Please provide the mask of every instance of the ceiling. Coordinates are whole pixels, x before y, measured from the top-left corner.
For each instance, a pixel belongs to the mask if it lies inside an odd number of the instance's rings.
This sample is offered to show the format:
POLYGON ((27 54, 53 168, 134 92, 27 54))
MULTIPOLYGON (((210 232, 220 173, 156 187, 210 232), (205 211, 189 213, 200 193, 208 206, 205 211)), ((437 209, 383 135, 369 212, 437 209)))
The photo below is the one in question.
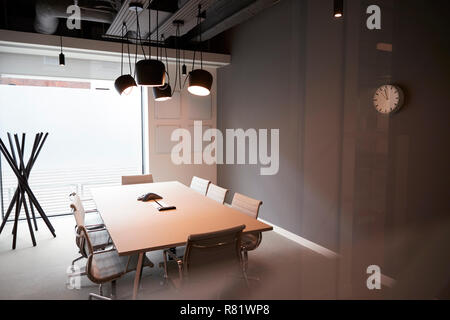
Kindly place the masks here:
POLYGON ((128 37, 130 42, 142 41, 147 44, 150 34, 152 43, 156 45, 157 36, 163 35, 165 40, 164 45, 170 47, 178 46, 187 49, 197 46, 201 38, 202 50, 221 53, 228 50, 217 41, 225 31, 241 23, 281 0, 136 0, 0 0, 1 11, 0 22, 0 28, 10 30, 48 34, 52 34, 89 39, 109 41, 121 41, 122 30, 125 22, 128 37), (81 28, 69 30, 66 24, 67 18, 71 13, 67 14, 67 8, 75 3, 79 6, 81 14, 81 28), (130 2, 142 5, 143 10, 136 15, 136 10, 130 10, 130 2), (201 25, 197 26, 199 4, 201 4, 201 25), (137 31, 137 15, 139 17, 140 37, 137 31), (175 37, 177 30, 179 24, 179 37, 175 37), (149 12, 149 1, 151 3, 149 12))

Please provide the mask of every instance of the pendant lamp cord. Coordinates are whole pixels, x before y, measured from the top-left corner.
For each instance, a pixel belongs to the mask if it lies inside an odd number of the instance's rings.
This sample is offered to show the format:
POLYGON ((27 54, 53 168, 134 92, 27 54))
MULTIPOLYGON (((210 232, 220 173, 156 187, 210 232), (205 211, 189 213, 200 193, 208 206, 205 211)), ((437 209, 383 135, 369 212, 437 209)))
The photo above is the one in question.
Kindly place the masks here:
MULTIPOLYGON (((169 69, 168 59, 167 48, 168 47, 164 46, 166 62, 166 73, 168 77, 167 84, 171 85, 170 84, 170 80, 169 69)), ((165 39, 163 33, 161 36, 161 41, 164 45, 165 42, 165 39)), ((161 47, 161 59, 162 57, 162 50, 163 50, 161 47)), ((176 84, 175 85, 176 87, 176 84)))
POLYGON ((149 0, 148 10, 149 16, 149 34, 148 38, 149 42, 149 59, 151 59, 151 55, 152 51, 151 46, 151 34, 152 36, 151 27, 151 0, 149 0))
POLYGON ((138 49, 138 44, 136 41, 135 48, 135 59, 134 64, 135 68, 134 70, 133 77, 136 78, 136 65, 137 61, 138 49))
POLYGON ((138 38, 140 42, 142 50, 144 57, 145 61, 146 60, 146 56, 144 48, 142 44, 142 40, 141 37, 139 21, 138 9, 136 8, 135 8, 137 23, 137 30, 138 38))
POLYGON ((177 83, 178 81, 179 83, 180 90, 181 92, 181 73, 179 69, 181 68, 180 57, 179 38, 180 35, 179 24, 177 25, 176 34, 176 71, 175 82, 173 91, 172 96, 176 89, 177 83), (179 81, 178 80, 179 76, 180 77, 179 81))
POLYGON ((199 5, 199 35, 200 53, 200 66, 202 70, 203 68, 203 58, 202 41, 202 37, 201 20, 201 5, 199 5))
MULTIPOLYGON (((157 36, 156 34, 157 38, 157 42, 159 39, 159 25, 158 27, 159 21, 159 10, 156 10, 156 24, 157 24, 156 28, 157 36)), ((159 52, 160 48, 159 43, 157 43, 157 60, 159 60, 159 52)), ((162 54, 161 55, 162 57, 162 54)))
POLYGON ((62 34, 60 37, 60 45, 61 53, 63 53, 63 48, 62 45, 63 47, 62 42, 62 34))
MULTIPOLYGON (((193 59, 192 66, 192 70, 190 71, 193 71, 195 67, 195 60, 197 48, 197 45, 194 49, 193 59)), ((198 6, 198 10, 200 13, 201 4, 199 4, 198 6)), ((199 23, 199 18, 197 15, 197 27, 199 23)))
POLYGON ((186 61, 185 58, 185 50, 183 47, 183 54, 182 52, 183 58, 183 64, 184 66, 186 61))
POLYGON ((132 73, 131 59, 130 52, 130 44, 128 36, 128 29, 126 25, 126 23, 124 23, 126 33, 125 34, 127 43, 127 47, 128 59, 129 62, 130 76, 132 73))
POLYGON ((125 23, 122 24, 121 35, 121 77, 123 74, 123 57, 124 45, 123 41, 124 43, 124 29, 125 23))
MULTIPOLYGON (((199 3, 198 7, 197 26, 199 30, 199 35, 198 37, 199 43, 194 50, 194 53, 192 67, 192 71, 193 71, 195 67, 195 62, 196 52, 199 46, 200 48, 201 46, 202 37, 201 30, 201 4, 199 3)), ((202 60, 203 54, 201 48, 200 49, 200 66, 202 70, 203 68, 203 64, 202 60)))

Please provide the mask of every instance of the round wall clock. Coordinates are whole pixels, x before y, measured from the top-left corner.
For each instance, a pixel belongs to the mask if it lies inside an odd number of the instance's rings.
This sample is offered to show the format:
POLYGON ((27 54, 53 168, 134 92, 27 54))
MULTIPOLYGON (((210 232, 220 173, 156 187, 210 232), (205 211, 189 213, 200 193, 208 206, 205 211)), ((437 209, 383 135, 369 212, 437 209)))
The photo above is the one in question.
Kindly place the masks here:
POLYGON ((379 87, 375 93, 373 100, 375 109, 380 113, 385 114, 390 114, 396 112, 403 106, 404 100, 404 94, 401 88, 397 86, 393 85, 384 85, 379 87))

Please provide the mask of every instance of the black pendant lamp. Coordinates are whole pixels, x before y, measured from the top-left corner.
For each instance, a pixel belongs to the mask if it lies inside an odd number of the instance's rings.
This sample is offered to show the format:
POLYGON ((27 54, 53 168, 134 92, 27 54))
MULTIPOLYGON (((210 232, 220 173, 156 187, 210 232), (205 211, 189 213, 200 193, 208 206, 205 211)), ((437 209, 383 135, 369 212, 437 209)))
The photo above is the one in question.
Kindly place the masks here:
POLYGON ((334 17, 338 19, 343 17, 344 13, 344 0, 334 0, 334 17))
POLYGON ((124 44, 123 46, 124 38, 124 30, 126 26, 125 22, 122 26, 122 41, 121 64, 121 76, 120 76, 116 79, 114 84, 115 88, 120 95, 129 95, 134 87, 138 86, 137 85, 134 79, 131 75, 132 71, 131 70, 131 65, 130 54, 128 38, 127 37, 128 54, 130 73, 125 75, 123 73, 123 51, 124 44))
POLYGON ((207 71, 202 69, 197 69, 189 72, 189 84, 188 91, 192 94, 200 96, 205 96, 209 95, 212 86, 213 78, 211 74, 207 71))
POLYGON ((155 100, 161 102, 169 100, 172 98, 172 89, 169 83, 167 83, 163 86, 159 87, 155 87, 153 88, 153 92, 155 100))
POLYGON ((60 36, 60 47, 61 51, 59 55, 59 65, 61 66, 65 66, 65 57, 63 53, 62 40, 62 36, 60 36))
MULTIPOLYGON (((167 78, 168 80, 163 86, 159 87, 153 87, 153 92, 155 101, 163 102, 164 101, 170 100, 172 97, 172 89, 170 85, 170 77, 168 71, 168 65, 167 48, 164 46, 165 50, 166 60, 167 78)), ((161 41, 164 45, 164 36, 162 35, 161 41)), ((157 47, 157 50, 159 50, 159 47, 157 47)))
MULTIPOLYGON (((186 59, 185 58, 185 49, 183 49, 183 55, 182 53, 183 58, 183 62, 181 74, 184 76, 187 76, 187 67, 185 63, 186 59)), ((178 25, 178 38, 177 38, 178 40, 180 36, 179 27, 178 25)), ((180 21, 183 23, 184 25, 184 21, 180 21)), ((178 49, 180 50, 179 47, 178 45, 178 49)))
MULTIPOLYGON (((206 96, 210 94, 211 86, 212 88, 213 79, 212 75, 207 70, 203 70, 202 57, 202 51, 200 50, 201 59, 200 60, 201 65, 200 69, 192 70, 189 74, 189 84, 188 91, 192 94, 199 96, 206 96)), ((199 3, 198 10, 198 17, 197 24, 199 31, 199 41, 201 46, 201 20, 202 17, 201 12, 201 6, 199 3)), ((195 57, 195 53, 194 51, 193 69, 194 69, 195 57)))
MULTIPOLYGON (((151 59, 151 1, 148 6, 149 18, 149 55, 148 60, 143 49, 144 56, 144 60, 141 60, 136 63, 136 80, 139 85, 143 86, 152 87, 156 87, 163 86, 165 81, 165 76, 166 72, 165 67, 163 63, 157 59, 151 59)), ((140 39, 140 30, 138 12, 138 5, 142 10, 142 6, 139 4, 130 4, 130 8, 134 8, 136 13, 137 23, 137 31, 140 39)), ((158 24, 157 29, 158 31, 158 24)), ((142 47, 142 40, 141 45, 142 47)))

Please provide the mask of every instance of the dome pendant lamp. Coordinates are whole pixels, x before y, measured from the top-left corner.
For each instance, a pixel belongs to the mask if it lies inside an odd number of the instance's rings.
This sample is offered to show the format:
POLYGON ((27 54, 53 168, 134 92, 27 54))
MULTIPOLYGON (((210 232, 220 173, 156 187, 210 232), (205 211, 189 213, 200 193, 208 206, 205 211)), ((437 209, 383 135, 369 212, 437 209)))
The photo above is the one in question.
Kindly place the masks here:
MULTIPOLYGON (((168 71, 168 64, 167 49, 168 48, 164 47, 165 49, 167 72, 167 77, 168 81, 163 86, 159 87, 153 87, 153 92, 155 100, 161 102, 169 100, 172 98, 172 89, 170 85, 170 77, 168 71)), ((164 45, 165 42, 164 35, 162 35, 161 37, 161 41, 164 45)), ((176 88, 176 84, 175 82, 175 86, 176 88)), ((157 50, 159 50, 158 47, 157 50)), ((161 56, 162 58, 162 53, 161 56)))
POLYGON ((336 18, 338 19, 343 17, 344 13, 344 0, 334 0, 334 18, 336 18))
MULTIPOLYGON (((189 74, 189 84, 188 91, 192 94, 199 96, 205 96, 209 95, 212 87, 213 79, 212 75, 207 71, 203 69, 202 52, 200 49, 200 56, 201 54, 200 63, 200 69, 194 69, 195 57, 195 53, 194 51, 193 70, 189 74)), ((201 28, 201 20, 202 16, 201 11, 201 6, 199 3, 198 10, 198 17, 197 24, 199 31, 199 41, 201 46, 201 37, 202 33, 201 28)))
POLYGON ((155 87, 153 88, 153 92, 155 100, 160 102, 170 100, 172 97, 172 91, 171 87, 169 83, 167 83, 163 86, 159 87, 155 87))
POLYGON ((116 79, 114 85, 116 89, 120 95, 128 95, 132 92, 133 88, 137 86, 135 81, 133 77, 129 74, 125 75, 123 75, 116 79))
POLYGON ((131 70, 131 63, 130 56, 129 43, 127 38, 128 48, 128 55, 130 70, 130 74, 123 75, 123 52, 124 28, 126 28, 125 22, 122 27, 122 43, 121 64, 121 76, 116 79, 114 84, 115 88, 120 95, 129 95, 134 87, 138 86, 137 85, 134 79, 131 75, 132 71, 131 70))
MULTIPOLYGON (((142 48, 144 56, 144 60, 141 60, 136 63, 136 80, 139 85, 143 86, 152 87, 156 87, 163 86, 165 82, 165 76, 166 72, 164 63, 163 63, 157 59, 151 59, 151 1, 148 6, 149 18, 149 55, 148 60, 145 54, 143 47, 142 48)), ((138 12, 138 7, 139 5, 142 11, 142 6, 139 4, 130 4, 130 9, 133 10, 134 9, 136 13, 137 25, 137 31, 140 39, 140 30, 138 12)), ((157 29, 158 31, 158 24, 157 29)), ((142 47, 142 41, 141 44, 142 47)))
POLYGON ((188 91, 192 94, 199 96, 209 96, 210 92, 212 86, 213 78, 211 74, 207 71, 202 69, 197 69, 189 72, 189 84, 188 91))

